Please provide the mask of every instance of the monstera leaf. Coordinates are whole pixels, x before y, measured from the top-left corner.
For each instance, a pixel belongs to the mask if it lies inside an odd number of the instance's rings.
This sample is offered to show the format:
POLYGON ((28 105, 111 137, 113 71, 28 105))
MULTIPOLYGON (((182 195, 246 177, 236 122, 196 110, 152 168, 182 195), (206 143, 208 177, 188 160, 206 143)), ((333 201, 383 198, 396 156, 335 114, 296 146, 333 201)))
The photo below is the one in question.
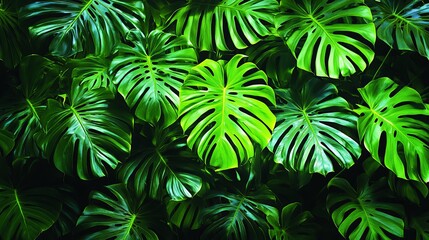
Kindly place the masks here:
POLYGON ((428 197, 429 191, 428 186, 424 183, 416 181, 411 181, 398 178, 397 178, 395 174, 391 172, 389 172, 388 182, 389 184, 390 189, 400 197, 420 206, 421 200, 425 201, 423 200, 428 197))
POLYGON ((21 49, 25 35, 24 35, 19 22, 17 14, 14 8, 14 0, 2 0, 0 3, 0 46, 2 46, 0 49, 0 60, 4 60, 3 61, 7 67, 12 68, 16 66, 19 62, 23 53, 21 49))
POLYGON ((144 191, 148 192, 150 197, 156 199, 161 200, 165 194, 165 190, 172 200, 179 201, 194 197, 201 189, 203 183, 201 178, 195 170, 201 167, 192 163, 196 163, 190 159, 183 158, 179 155, 186 150, 186 143, 179 133, 178 128, 168 128, 156 133, 152 141, 152 146, 144 148, 133 156, 120 168, 119 175, 123 182, 127 184, 135 191, 140 194, 144 191))
POLYGON ((296 61, 293 55, 288 47, 278 38, 270 38, 248 48, 246 53, 249 57, 249 60, 255 63, 259 68, 264 69, 267 75, 273 82, 276 87, 280 88, 285 87, 292 77, 292 73, 296 65, 296 61))
POLYGON ((42 187, 44 188, 17 189, 9 186, 0 185, 0 239, 14 239, 33 240, 43 232, 51 227, 58 218, 61 208, 61 202, 59 198, 58 193, 55 189, 42 187))
POLYGON ((115 87, 113 83, 113 80, 109 72, 110 62, 107 58, 102 58, 90 55, 82 59, 74 59, 70 60, 70 64, 72 68, 72 76, 73 80, 79 82, 80 85, 85 85, 89 90, 99 88, 106 88, 112 91, 115 91, 115 87))
POLYGON ((311 221, 313 217, 309 211, 302 211, 301 207, 301 203, 297 202, 289 204, 283 208, 281 213, 280 220, 278 214, 277 216, 271 215, 267 216, 267 221, 272 227, 272 229, 269 229, 269 234, 271 239, 282 240, 292 240, 296 239, 309 240, 315 239, 316 225, 313 223, 311 221))
POLYGON ((83 51, 97 55, 109 55, 114 46, 120 41, 121 36, 124 36, 131 29, 140 27, 144 18, 143 5, 141 1, 133 0, 128 1, 110 0, 80 0, 66 1, 48 0, 41 2, 37 1, 26 6, 23 10, 22 16, 32 22, 30 29, 31 34, 35 36, 52 39, 49 48, 52 54, 56 56, 70 56, 83 51))
POLYGON ((170 200, 167 204, 166 208, 169 218, 170 222, 180 229, 188 229, 195 230, 201 227, 202 223, 202 218, 201 214, 202 210, 205 206, 204 200, 200 197, 195 197, 193 198, 182 201, 178 201, 170 200))
POLYGON ((0 158, 4 157, 4 156, 8 155, 13 148, 15 143, 14 142, 14 138, 13 134, 6 130, 2 129, 0 129, 0 158))
POLYGON ((346 179, 334 177, 328 185, 330 192, 327 199, 327 207, 331 215, 333 220, 339 231, 345 238, 352 239, 391 239, 390 236, 403 237, 404 231, 404 223, 402 219, 403 210, 401 205, 388 202, 381 198, 389 196, 388 188, 385 185, 386 179, 383 178, 371 185, 368 184, 368 179, 365 175, 361 175, 358 179, 358 186, 355 190, 346 179))
POLYGON ((358 127, 359 137, 374 159, 392 171, 400 178, 420 181, 429 182, 429 125, 427 119, 429 116, 429 111, 425 106, 419 94, 414 89, 407 87, 402 88, 391 80, 387 78, 381 78, 372 81, 359 91, 364 101, 367 103, 368 107, 359 105, 359 108, 355 110, 360 116, 358 122, 358 127))
POLYGON ((46 58, 36 55, 31 55, 22 59, 19 69, 20 79, 20 85, 10 91, 8 91, 6 95, 2 96, 2 102, 0 104, 0 127, 9 131, 15 136, 15 147, 13 152, 16 158, 39 155, 39 149, 36 143, 38 134, 42 131, 41 114, 46 109, 46 99, 54 92, 53 87, 58 77, 60 67, 52 61, 46 58))
POLYGON ((261 38, 270 34, 269 26, 273 23, 273 17, 278 8, 278 2, 274 0, 251 0, 247 1, 241 0, 224 0, 220 1, 216 0, 203 1, 191 1, 185 6, 181 8, 170 18, 169 23, 175 26, 176 34, 180 35, 184 35, 196 46, 201 50, 223 50, 242 49, 254 44, 261 40, 261 38))
POLYGON ((280 35, 284 37, 287 44, 290 48, 297 58, 297 66, 302 69, 313 72, 318 76, 337 78, 341 76, 348 76, 359 70, 363 71, 373 59, 375 54, 372 47, 376 39, 376 33, 374 24, 372 22, 372 15, 370 9, 359 0, 338 1, 318 0, 306 0, 300 1, 286 0, 282 0, 282 6, 287 10, 276 18, 276 24, 280 35))
POLYGON ((201 239, 265 239, 267 238, 266 234, 268 229, 268 224, 266 220, 267 216, 277 214, 277 209, 265 203, 276 200, 274 195, 266 186, 262 186, 255 191, 245 194, 236 194, 224 192, 210 194, 206 200, 219 199, 221 202, 205 208, 203 214, 204 219, 209 223, 202 236, 201 239))
POLYGON ((188 71, 196 62, 196 55, 194 50, 189 46, 187 41, 181 37, 177 38, 173 35, 168 33, 164 33, 158 30, 154 30, 146 37, 142 36, 142 32, 135 31, 128 36, 133 39, 134 47, 122 44, 118 47, 118 56, 112 61, 112 70, 116 72, 115 79, 115 84, 118 84, 118 91, 122 94, 130 108, 134 109, 136 117, 154 125, 159 122, 162 126, 166 127, 172 124, 177 118, 177 111, 179 100, 178 92, 188 71))
POLYGON ((373 7, 374 20, 377 27, 377 36, 391 47, 394 47, 400 50, 408 50, 415 51, 429 59, 429 31, 427 27, 429 24, 429 4, 422 4, 423 1, 415 0, 400 1, 386 0, 375 4, 373 7))
POLYGON ((412 216, 411 219, 410 223, 410 227, 415 230, 416 234, 416 240, 424 240, 429 239, 429 214, 428 212, 424 212, 424 213, 417 215, 412 216))
POLYGON ((107 172, 106 167, 115 168, 120 161, 126 158, 131 149, 131 128, 133 120, 124 106, 115 104, 113 93, 103 88, 90 90, 78 84, 74 84, 70 95, 62 102, 53 99, 49 99, 45 117, 47 132, 43 143, 43 147, 48 155, 52 157, 55 165, 60 171, 70 175, 76 173, 82 179, 86 179, 105 176, 107 172))
POLYGON ((351 138, 349 132, 356 127, 356 122, 357 118, 348 107, 348 102, 344 99, 337 96, 337 90, 333 84, 326 84, 319 80, 314 79, 309 81, 298 91, 291 89, 277 89, 277 95, 281 102, 275 109, 277 120, 277 125, 273 132, 273 136, 268 147, 275 155, 275 161, 282 164, 288 169, 295 171, 303 171, 313 173, 320 173, 324 175, 334 170, 333 165, 334 160, 343 168, 348 168, 354 164, 354 160, 360 156, 360 149, 359 145, 355 140, 351 138))
POLYGON ((218 170, 223 170, 237 167, 242 162, 254 156, 254 144, 258 144, 263 148, 268 144, 275 121, 275 117, 265 103, 275 103, 273 90, 266 85, 267 79, 265 73, 257 69, 255 64, 249 62, 240 64, 244 55, 236 55, 228 62, 221 60, 217 62, 209 59, 204 61, 192 69, 180 91, 180 111, 182 128, 189 133, 188 146, 197 151, 199 157, 218 170))
POLYGON ((77 229, 85 239, 158 239, 157 235, 154 231, 159 223, 156 221, 162 216, 159 210, 159 206, 150 202, 146 202, 145 196, 137 196, 130 191, 122 184, 108 185, 103 191, 95 191, 91 193, 90 200, 90 204, 87 206, 78 220, 77 229))

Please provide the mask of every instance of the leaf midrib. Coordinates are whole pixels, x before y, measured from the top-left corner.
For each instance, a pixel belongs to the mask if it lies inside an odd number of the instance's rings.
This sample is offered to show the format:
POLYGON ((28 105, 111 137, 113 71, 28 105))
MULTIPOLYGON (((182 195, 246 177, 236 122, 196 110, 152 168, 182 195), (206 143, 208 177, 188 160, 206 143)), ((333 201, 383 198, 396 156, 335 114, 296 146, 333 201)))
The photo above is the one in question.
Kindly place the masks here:
POLYGON ((86 138, 90 144, 90 148, 93 149, 94 145, 92 141, 92 139, 83 122, 82 117, 81 119, 80 115, 73 106, 70 106, 70 109, 77 120, 81 129, 84 131, 86 138))
POLYGON ((68 33, 76 23, 78 20, 87 9, 91 6, 94 1, 95 0, 88 0, 86 4, 84 6, 75 17, 74 17, 72 21, 66 28, 61 36, 61 40, 64 36, 64 35, 68 33))
POLYGON ((17 205, 20 212, 21 217, 22 217, 25 228, 26 229, 28 229, 28 226, 24 212, 19 199, 18 193, 16 189, 14 189, 14 195, 16 203, 16 205, 17 205))
POLYGON ((137 214, 132 214, 131 217, 130 222, 129 220, 128 226, 124 235, 122 239, 122 240, 126 240, 130 234, 131 230, 133 226, 137 216, 135 215, 137 214))

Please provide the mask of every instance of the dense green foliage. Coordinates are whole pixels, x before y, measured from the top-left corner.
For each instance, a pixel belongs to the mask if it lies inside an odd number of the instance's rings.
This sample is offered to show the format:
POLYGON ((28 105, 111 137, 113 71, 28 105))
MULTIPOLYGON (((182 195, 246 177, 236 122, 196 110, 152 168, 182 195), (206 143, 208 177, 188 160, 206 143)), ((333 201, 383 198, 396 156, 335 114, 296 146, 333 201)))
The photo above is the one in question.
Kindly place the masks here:
POLYGON ((418 0, 278 0, 127 0, 0 0, 0 240, 19 239, 236 239, 429 239, 429 86, 429 2, 418 0))

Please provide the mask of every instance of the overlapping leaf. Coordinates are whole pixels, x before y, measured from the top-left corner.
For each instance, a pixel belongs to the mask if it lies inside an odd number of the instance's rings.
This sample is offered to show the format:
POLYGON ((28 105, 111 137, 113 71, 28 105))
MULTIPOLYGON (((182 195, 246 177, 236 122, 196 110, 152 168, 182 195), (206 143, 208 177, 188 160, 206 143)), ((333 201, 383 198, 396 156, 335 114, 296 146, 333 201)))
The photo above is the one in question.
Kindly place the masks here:
POLYGON ((201 227, 202 223, 202 216, 201 211, 205 205, 205 201, 200 197, 195 197, 193 198, 182 201, 178 201, 170 200, 167 204, 166 209, 169 217, 169 221, 177 227, 181 229, 191 230, 195 230, 201 227))
POLYGON ((411 88, 407 87, 401 88, 398 84, 387 78, 381 78, 372 81, 359 91, 363 99, 369 107, 359 105, 359 108, 355 110, 360 116, 358 120, 358 127, 359 137, 374 159, 392 171, 400 178, 429 182, 429 125, 427 120, 429 116, 429 111, 425 106, 418 92, 411 88))
POLYGON ((277 120, 277 125, 273 132, 273 136, 268 147, 275 155, 275 161, 282 164, 287 168, 296 171, 303 171, 313 173, 320 173, 325 175, 334 170, 333 162, 336 161, 342 168, 348 168, 354 164, 354 160, 360 156, 360 146, 354 139, 350 137, 351 130, 355 128, 357 117, 348 109, 348 102, 344 99, 337 96, 337 90, 333 84, 326 84, 319 80, 314 79, 309 81, 300 90, 288 89, 278 89, 276 93, 280 102, 275 109, 277 120))
POLYGON ((112 91, 115 91, 115 87, 113 83, 113 79, 109 72, 110 63, 109 59, 105 58, 98 57, 90 55, 82 59, 73 59, 69 62, 72 68, 72 75, 73 81, 77 81, 81 85, 86 86, 89 90, 99 88, 106 88, 112 91))
POLYGON ((37 135, 42 131, 41 114, 46 108, 46 99, 52 95, 55 91, 53 87, 58 79, 60 67, 52 61, 46 58, 36 55, 31 55, 24 58, 19 67, 20 79, 20 85, 12 89, 5 94, 0 105, 0 127, 9 131, 15 136, 15 147, 13 151, 15 158, 39 155, 39 149, 37 145, 37 135))
POLYGON ((214 0, 208 1, 189 1, 187 5, 176 11, 169 21, 175 28, 178 35, 184 35, 196 46, 201 50, 225 50, 242 49, 254 44, 261 40, 261 38, 270 34, 269 26, 272 25, 274 15, 278 8, 278 2, 274 0, 266 0, 262 1, 256 0, 224 0, 220 1, 214 0))
POLYGON ((22 53, 22 48, 25 37, 24 32, 22 29, 18 20, 18 17, 13 5, 15 5, 13 0, 1 0, 0 5, 0 59, 4 62, 7 67, 12 68, 17 65, 21 59, 22 53))
POLYGON ((268 144, 275 121, 275 117, 268 108, 267 103, 275 103, 273 90, 266 84, 267 80, 265 73, 257 69, 256 65, 250 62, 239 64, 244 55, 235 55, 229 62, 221 61, 215 61, 207 59, 192 69, 180 91, 180 105, 179 112, 181 116, 181 126, 189 134, 188 141, 188 146, 196 151, 199 157, 205 161, 207 165, 214 166, 218 171, 237 167, 240 163, 249 159, 254 155, 254 144, 258 144, 263 148, 268 144))
POLYGON ((118 90, 125 99, 127 103, 134 111, 136 116, 141 119, 154 125, 158 124, 164 127, 171 125, 177 118, 177 110, 179 102, 179 89, 182 84, 185 77, 191 67, 193 67, 197 60, 195 52, 184 38, 175 36, 171 34, 162 32, 158 30, 154 30, 146 37, 142 36, 142 32, 134 32, 128 37, 133 39, 134 47, 122 44, 118 47, 118 55, 112 62, 112 70, 116 72, 114 83, 118 85, 118 90))
POLYGON ((287 10, 276 18, 276 24, 280 35, 284 37, 287 44, 290 48, 297 58, 297 66, 302 69, 313 72, 318 76, 337 78, 341 76, 349 76, 359 70, 363 71, 373 59, 375 54, 372 48, 376 38, 375 26, 372 22, 372 17, 371 10, 359 0, 338 1, 318 0, 306 0, 300 1, 286 0, 282 0, 282 6, 287 10))
POLYGON ((333 220, 339 231, 345 238, 352 239, 389 239, 393 236, 400 238, 404 236, 404 223, 402 219, 403 213, 403 209, 401 205, 389 202, 384 199, 390 195, 386 188, 384 178, 375 183, 370 185, 368 183, 368 179, 365 175, 361 175, 358 179, 358 185, 356 189, 352 187, 348 181, 342 178, 333 178, 328 185, 330 192, 327 199, 327 207, 331 214, 333 220))
POLYGON ((23 9, 23 17, 33 22, 29 32, 38 37, 47 38, 52 38, 49 48, 52 54, 58 56, 71 56, 79 52, 92 53, 96 55, 109 55, 113 48, 130 29, 136 28, 140 28, 144 19, 143 2, 136 0, 123 1, 117 0, 75 0, 71 1, 59 0, 48 0, 35 2, 28 5, 23 9))
POLYGON ((415 51, 427 58, 429 58, 429 32, 428 28, 429 24, 429 3, 423 4, 423 1, 417 0, 396 1, 392 0, 387 0, 374 3, 373 10, 374 18, 377 29, 377 37, 386 42, 389 46, 394 47, 400 50, 408 50, 415 51))
POLYGON ((206 197, 209 199, 220 199, 222 202, 213 205, 205 209, 203 214, 205 219, 210 223, 202 236, 203 239, 211 238, 212 239, 262 239, 267 238, 267 234, 268 224, 265 217, 277 214, 277 209, 265 203, 275 200, 275 196, 267 187, 263 186, 255 191, 248 194, 214 193, 206 197))
POLYGON ((269 235, 271 239, 282 240, 292 240, 296 239, 309 240, 315 239, 316 227, 315 223, 312 223, 311 221, 313 217, 309 211, 302 211, 301 203, 297 202, 289 204, 283 208, 280 216, 276 216, 272 215, 267 216, 267 220, 272 228, 269 229, 269 235))
POLYGON ((69 104, 52 99, 48 99, 48 106, 46 112, 46 125, 47 133, 43 143, 43 147, 46 151, 48 155, 52 157, 55 165, 60 171, 71 175, 77 173, 78 177, 82 179, 86 179, 105 176, 107 172, 106 166, 115 169, 119 162, 126 158, 131 149, 131 131, 133 119, 124 106, 115 104, 113 93, 104 88, 90 90, 76 83, 72 88, 71 93, 66 100, 69 104))
POLYGON ((153 230, 157 228, 158 221, 162 216, 157 205, 151 203, 145 202, 146 198, 142 196, 135 195, 122 184, 108 185, 103 191, 96 191, 92 192, 90 198, 92 202, 87 206, 78 220, 77 229, 85 239, 158 239, 157 233, 153 230))

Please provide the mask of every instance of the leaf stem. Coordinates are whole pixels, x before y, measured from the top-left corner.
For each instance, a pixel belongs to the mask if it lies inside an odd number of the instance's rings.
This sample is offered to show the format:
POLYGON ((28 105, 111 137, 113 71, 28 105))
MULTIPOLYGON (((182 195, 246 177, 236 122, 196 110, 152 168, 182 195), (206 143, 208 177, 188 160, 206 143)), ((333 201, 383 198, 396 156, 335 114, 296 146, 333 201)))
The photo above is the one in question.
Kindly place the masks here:
POLYGON ((390 54, 393 48, 391 47, 385 56, 383 60, 373 76, 372 80, 371 81, 375 79, 381 69, 384 64, 386 60, 390 54))

